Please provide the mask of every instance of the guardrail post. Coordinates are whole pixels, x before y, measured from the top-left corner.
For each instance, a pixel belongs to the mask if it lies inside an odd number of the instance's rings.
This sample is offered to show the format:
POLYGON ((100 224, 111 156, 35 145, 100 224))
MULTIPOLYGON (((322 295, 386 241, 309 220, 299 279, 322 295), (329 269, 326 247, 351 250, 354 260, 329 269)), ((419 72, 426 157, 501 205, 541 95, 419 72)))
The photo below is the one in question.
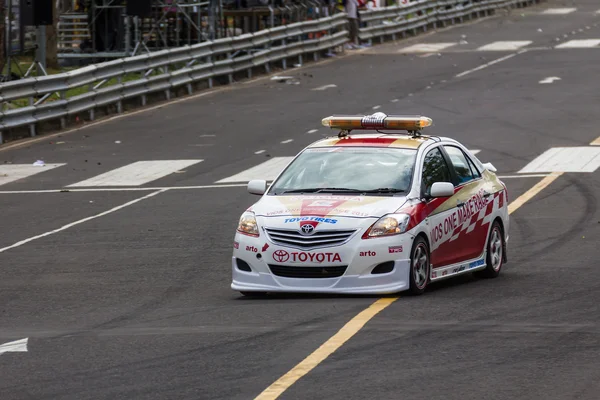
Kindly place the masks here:
MULTIPOLYGON (((233 76, 232 74, 228 74, 228 80, 229 84, 232 84, 233 82, 233 76)), ((232 59, 232 55, 230 51, 229 53, 228 51, 227 56, 230 59, 232 59)))
MULTIPOLYGON (((284 57, 282 60, 282 69, 285 70, 287 69, 287 59, 284 57)), ((284 47, 288 44, 287 43, 285 39, 282 39, 282 44, 284 47)))
MULTIPOLYGON (((31 123, 33 124, 29 124, 30 136, 33 137, 36 135, 36 130, 35 123, 31 123)), ((29 106, 33 106, 34 104, 34 100, 32 96, 30 97, 29 98, 29 106)))
MULTIPOLYGON (((208 79, 208 86, 209 88, 213 88, 213 79, 214 78, 210 77, 208 79)), ((206 59, 207 63, 212 63, 212 56, 208 55, 206 59)))
MULTIPOLYGON (((117 111, 120 115, 122 112, 122 102, 120 99, 117 103, 117 111)), ((122 82, 122 76, 119 76, 117 79, 117 83, 119 86, 122 82)))
MULTIPOLYGON (((66 127, 66 119, 65 117, 61 117, 60 120, 61 129, 65 129, 66 127)), ((65 99, 66 97, 66 91, 60 91, 59 94, 59 98, 61 99, 65 99)))

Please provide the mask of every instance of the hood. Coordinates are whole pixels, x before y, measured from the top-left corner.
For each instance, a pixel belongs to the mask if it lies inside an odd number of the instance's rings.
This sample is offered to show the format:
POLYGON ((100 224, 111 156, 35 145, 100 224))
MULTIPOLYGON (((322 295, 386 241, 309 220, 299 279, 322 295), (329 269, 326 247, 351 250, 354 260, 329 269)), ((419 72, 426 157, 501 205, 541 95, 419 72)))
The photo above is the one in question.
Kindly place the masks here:
POLYGON ((396 212, 406 201, 406 196, 364 196, 342 195, 291 195, 287 196, 265 196, 250 208, 257 216, 267 217, 288 216, 294 216, 301 217, 305 216, 328 217, 347 217, 378 218, 386 214, 396 212))

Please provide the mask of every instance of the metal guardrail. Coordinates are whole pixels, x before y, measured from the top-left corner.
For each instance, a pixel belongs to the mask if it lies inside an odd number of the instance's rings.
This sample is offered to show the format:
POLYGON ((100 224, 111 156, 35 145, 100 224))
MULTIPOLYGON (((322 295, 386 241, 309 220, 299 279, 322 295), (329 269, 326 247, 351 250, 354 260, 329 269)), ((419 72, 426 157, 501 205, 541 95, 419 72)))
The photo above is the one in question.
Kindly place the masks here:
POLYGON ((470 18, 474 15, 480 16, 490 11, 505 7, 516 6, 526 6, 541 0, 414 0, 409 4, 378 8, 360 13, 360 22, 366 25, 360 28, 358 36, 361 41, 366 41, 371 44, 374 38, 379 38, 382 43, 387 36, 396 41, 396 35, 400 34, 404 37, 408 31, 416 34, 417 29, 421 28, 426 31, 430 25, 434 28, 445 27, 448 22, 454 23, 458 19, 461 23, 465 17, 470 18))
MULTIPOLYGON (((4 130, 29 126, 31 136, 35 136, 37 123, 60 119, 61 128, 65 129, 67 119, 89 111, 90 120, 94 120, 94 111, 100 107, 116 105, 118 114, 123 112, 123 101, 140 98, 142 106, 146 105, 148 95, 162 92, 168 101, 174 89, 185 88, 190 95, 193 91, 192 83, 207 82, 210 88, 215 78, 228 77, 230 84, 234 73, 246 71, 250 78, 253 68, 262 67, 269 73, 271 63, 280 62, 285 70, 287 60, 296 56, 301 65, 303 55, 312 54, 316 60, 319 53, 348 43, 349 37, 347 14, 341 13, 334 16, 286 25, 253 33, 120 59, 92 65, 68 72, 49 76, 35 77, 0 84, 0 102, 4 103, 28 98, 28 106, 0 111, 0 145, 4 130), (84 87, 89 90, 71 97, 66 96, 67 91, 84 87), (104 87, 108 81, 117 79, 117 84, 104 87), (123 77, 136 75, 136 79, 123 81, 123 77), (59 95, 57 100, 47 100, 55 94, 59 95)), ((382 38, 446 22, 503 7, 536 3, 542 0, 417 0, 409 5, 388 7, 361 13, 361 22, 367 24, 358 31, 360 40, 370 40, 377 37, 382 38)))

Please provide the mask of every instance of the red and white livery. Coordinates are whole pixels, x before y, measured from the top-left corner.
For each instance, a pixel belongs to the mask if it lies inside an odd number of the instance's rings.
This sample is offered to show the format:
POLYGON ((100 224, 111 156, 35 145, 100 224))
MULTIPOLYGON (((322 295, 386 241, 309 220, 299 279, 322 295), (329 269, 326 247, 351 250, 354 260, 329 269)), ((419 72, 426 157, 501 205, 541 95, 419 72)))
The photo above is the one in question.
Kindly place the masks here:
POLYGON ((301 151, 268 187, 263 179, 248 182, 248 192, 263 196, 242 214, 234 239, 231 288, 246 295, 254 295, 272 292, 354 293, 375 294, 394 293, 407 290, 414 294, 422 294, 430 282, 472 272, 485 277, 497 277, 506 260, 509 225, 507 188, 497 177, 491 163, 483 164, 464 146, 451 138, 420 135, 421 130, 433 123, 428 117, 393 116, 378 113, 368 116, 334 116, 323 119, 323 125, 342 130, 337 137, 317 141, 301 151), (351 134, 353 130, 376 131, 351 134))

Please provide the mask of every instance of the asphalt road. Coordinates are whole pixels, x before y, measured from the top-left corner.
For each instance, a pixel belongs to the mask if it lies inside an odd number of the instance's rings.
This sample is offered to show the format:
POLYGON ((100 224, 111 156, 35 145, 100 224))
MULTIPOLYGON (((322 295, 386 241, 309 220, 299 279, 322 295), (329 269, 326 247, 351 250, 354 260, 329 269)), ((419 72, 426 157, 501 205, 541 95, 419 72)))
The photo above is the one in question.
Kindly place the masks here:
MULTIPOLYGON (((0 353, 0 399, 252 399, 310 354, 378 297, 360 296, 284 296, 251 301, 230 290, 232 238, 239 215, 255 200, 242 184, 227 186, 215 182, 277 157, 292 157, 305 145, 330 132, 319 126, 322 117, 335 113, 383 112, 427 115, 435 121, 431 132, 456 137, 498 168, 508 186, 511 202, 542 180, 539 176, 520 177, 519 171, 544 152, 559 146, 588 146, 599 136, 600 48, 553 48, 570 40, 600 39, 600 7, 595 0, 558 1, 391 44, 381 45, 283 74, 298 77, 300 84, 290 85, 263 78, 193 99, 25 145, 0 147, 0 165, 31 164, 37 160, 65 165, 4 184, 0 175, 1 232, 0 239, 0 345, 28 337, 27 352, 0 353), (203 160, 174 173, 143 184, 108 190, 102 187, 66 187, 140 160, 203 160), (527 50, 479 51, 479 47, 495 41, 532 41, 527 50), (400 50, 414 44, 451 42, 459 45, 430 53, 404 53, 400 50), (577 7, 569 14, 543 15, 539 12, 551 7, 577 7), (561 78, 546 85, 539 82, 552 77, 561 78)), ((499 279, 487 281, 464 277, 433 285, 423 297, 401 297, 381 312, 343 346, 288 389, 281 399, 381 399, 394 398, 461 399, 596 399, 600 397, 600 326, 599 213, 600 171, 565 173, 512 214, 509 261, 499 279)))

